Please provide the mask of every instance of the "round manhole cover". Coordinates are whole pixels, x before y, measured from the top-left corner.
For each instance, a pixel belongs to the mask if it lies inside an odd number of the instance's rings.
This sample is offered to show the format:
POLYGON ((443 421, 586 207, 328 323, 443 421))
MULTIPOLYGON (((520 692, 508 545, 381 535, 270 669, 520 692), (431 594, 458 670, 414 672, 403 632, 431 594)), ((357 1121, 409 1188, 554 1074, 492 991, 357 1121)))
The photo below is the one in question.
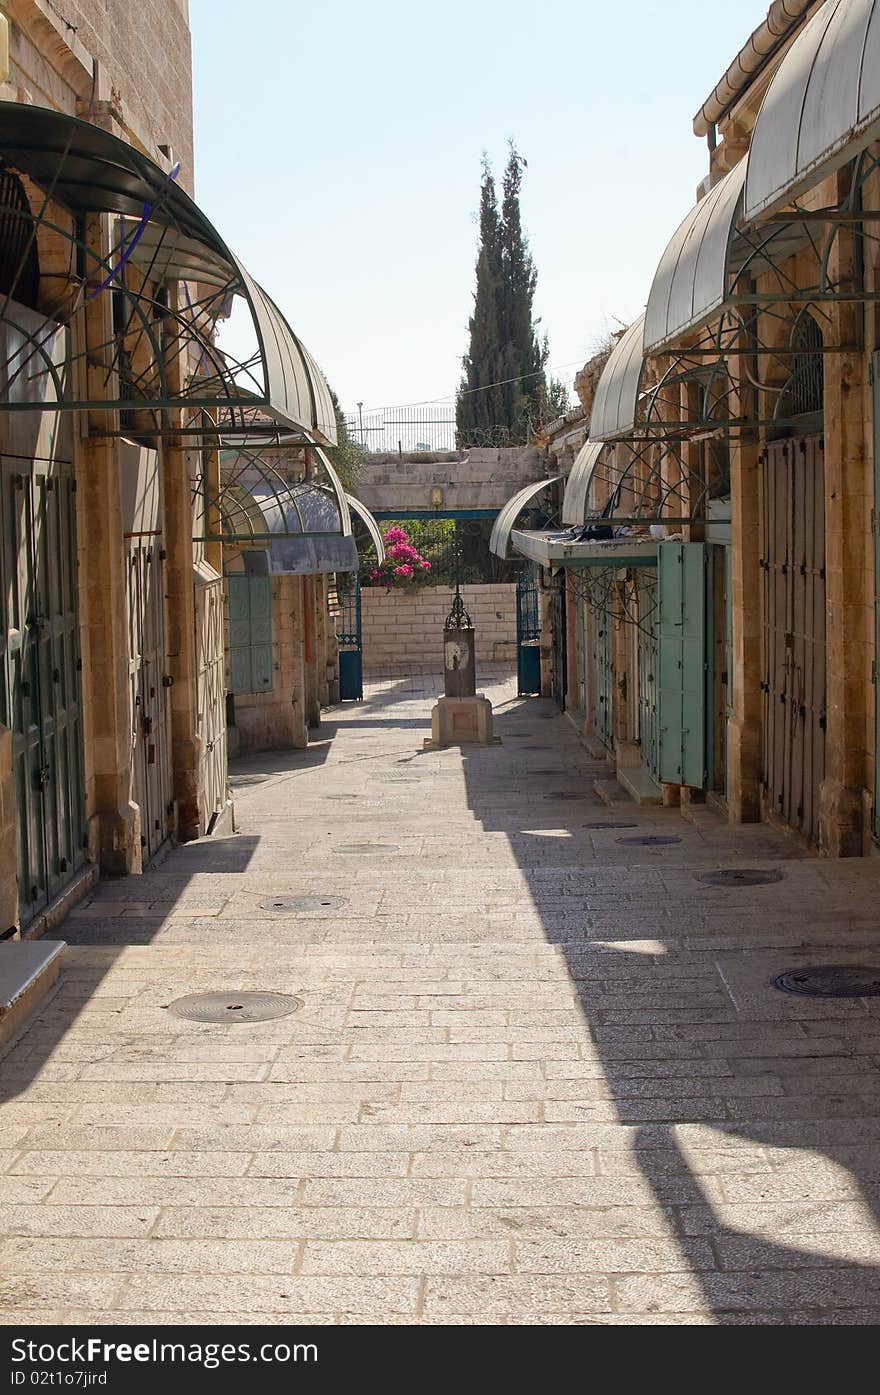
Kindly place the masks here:
POLYGON ((783 991, 798 995, 824 997, 867 997, 880 996, 880 969, 861 966, 821 965, 789 970, 773 979, 774 986, 783 991))
POLYGON ((679 844, 682 840, 677 836, 655 835, 641 835, 621 838, 617 840, 620 844, 627 846, 643 846, 647 847, 664 846, 679 844))
POLYGON ((280 896, 259 902, 260 910, 276 914, 291 913, 306 913, 337 909, 347 904, 346 898, 313 894, 311 895, 280 896))
POLYGON ((704 884, 725 888, 743 886, 747 887, 765 885, 780 882, 783 878, 783 873, 775 869, 732 868, 708 871, 694 874, 696 880, 704 884))
POLYGON ((588 830, 603 831, 612 831, 628 829, 637 827, 637 824, 624 822, 614 823, 599 821, 583 823, 582 827, 588 830))
POLYGON ((339 845, 332 850, 338 854, 363 855, 384 855, 399 852, 398 845, 363 843, 357 843, 348 845, 339 845))
POLYGON ((271 992, 235 991, 223 993, 217 992, 184 996, 168 1004, 168 1010, 176 1016, 190 1021, 229 1025, 235 1023, 264 1021, 289 1015, 302 1006, 302 1001, 294 996, 271 992))

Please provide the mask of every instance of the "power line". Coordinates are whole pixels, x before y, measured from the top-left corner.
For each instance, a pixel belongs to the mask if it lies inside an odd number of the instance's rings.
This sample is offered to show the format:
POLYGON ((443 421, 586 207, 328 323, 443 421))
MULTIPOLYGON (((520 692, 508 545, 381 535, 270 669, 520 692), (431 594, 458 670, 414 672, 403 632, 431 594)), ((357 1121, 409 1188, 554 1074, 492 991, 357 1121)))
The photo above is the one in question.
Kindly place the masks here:
POLYGON ((564 369, 583 365, 584 359, 580 358, 565 364, 546 367, 533 373, 502 380, 471 389, 465 389, 459 394, 459 390, 455 390, 443 396, 430 399, 422 398, 417 401, 400 404, 391 404, 380 407, 363 409, 365 415, 371 412, 391 410, 399 410, 411 407, 435 405, 450 403, 459 395, 471 395, 475 393, 541 376, 547 373, 559 372, 564 369))

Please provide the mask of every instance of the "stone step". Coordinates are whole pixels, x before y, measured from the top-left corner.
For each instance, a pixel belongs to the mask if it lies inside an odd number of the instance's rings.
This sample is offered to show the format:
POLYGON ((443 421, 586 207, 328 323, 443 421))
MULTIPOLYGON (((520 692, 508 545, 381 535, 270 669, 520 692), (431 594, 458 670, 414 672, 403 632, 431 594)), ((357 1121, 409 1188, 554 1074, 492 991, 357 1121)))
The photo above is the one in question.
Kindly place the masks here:
POLYGON ((62 941, 40 939, 24 941, 12 941, 0 943, 0 1047, 17 1034, 57 982, 60 973, 61 959, 66 943, 62 941))
POLYGON ((627 795, 615 778, 598 778, 593 781, 593 790, 604 804, 610 806, 623 804, 629 802, 627 795))
POLYGON ((620 785, 626 793, 634 802, 640 805, 662 805, 662 792, 660 787, 648 772, 638 765, 631 767, 618 767, 617 778, 620 785))

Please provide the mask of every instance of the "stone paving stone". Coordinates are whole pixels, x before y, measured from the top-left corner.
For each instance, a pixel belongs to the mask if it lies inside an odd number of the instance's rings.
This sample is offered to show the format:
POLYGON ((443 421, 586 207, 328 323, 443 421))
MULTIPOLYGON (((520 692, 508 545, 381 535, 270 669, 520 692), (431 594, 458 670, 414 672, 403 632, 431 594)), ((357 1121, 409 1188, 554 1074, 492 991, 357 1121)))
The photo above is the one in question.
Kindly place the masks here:
POLYGON ((102 884, 68 918, 62 987, 5 1057, 0 1074, 0 1309, 15 1322, 256 1322, 640 1325, 877 1323, 880 1306, 880 1002, 790 999, 770 987, 774 973, 806 962, 880 962, 875 926, 880 863, 813 858, 784 833, 759 825, 732 828, 706 807, 687 822, 676 809, 598 804, 591 783, 608 770, 590 758, 551 703, 518 699, 507 672, 486 673, 501 745, 422 753, 436 675, 388 676, 367 689, 367 702, 334 709, 307 750, 248 756, 233 772, 239 833, 174 849, 144 877, 102 884), (258 1025, 190 1023, 166 1011, 174 996, 216 990, 275 989, 302 999, 297 1013, 258 1025), (783 881, 764 887, 709 888, 694 872, 733 865, 782 868, 783 881), (310 914, 262 912, 260 901, 303 893, 345 901, 310 914), (619 843, 632 832, 673 833, 681 842, 651 849, 619 843), (335 852, 350 843, 390 843, 398 850, 383 857, 335 852), (564 789, 587 791, 581 802, 545 798, 564 789), (582 828, 603 817, 633 830, 582 828))

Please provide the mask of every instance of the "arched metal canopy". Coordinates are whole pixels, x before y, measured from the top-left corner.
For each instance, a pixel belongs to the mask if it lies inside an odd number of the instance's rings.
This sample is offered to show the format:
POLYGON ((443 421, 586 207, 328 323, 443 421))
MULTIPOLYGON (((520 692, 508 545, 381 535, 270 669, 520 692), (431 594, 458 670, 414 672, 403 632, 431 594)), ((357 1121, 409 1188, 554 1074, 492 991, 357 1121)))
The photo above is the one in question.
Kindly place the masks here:
MULTIPOLYGON (((121 385, 118 399, 83 400, 64 392, 58 405, 64 408, 106 407, 157 413, 178 408, 216 409, 222 431, 253 428, 261 413, 289 430, 304 431, 327 444, 337 444, 335 415, 325 379, 275 303, 250 276, 201 210, 176 182, 176 171, 167 174, 145 154, 96 126, 60 112, 26 104, 0 102, 0 163, 29 177, 45 197, 35 200, 28 214, 19 206, 2 206, 0 213, 70 242, 72 267, 81 267, 79 290, 73 282, 70 308, 60 319, 70 323, 93 296, 112 289, 119 293, 114 340, 100 347, 112 354, 121 385), (227 314, 231 296, 242 297, 250 313, 256 345, 254 356, 239 362, 214 344, 216 325, 227 314), (78 229, 54 221, 53 202, 74 214, 103 213, 120 215, 113 250, 103 257, 81 239, 78 229), (186 289, 186 306, 177 308, 155 299, 151 286, 164 280, 198 283, 196 303, 186 289), (198 365, 192 372, 185 361, 188 356, 198 365)), ((12 372, 51 372, 38 334, 31 334, 12 372)), ((15 329, 15 286, 0 311, 15 329)))
POLYGON ((564 477, 560 474, 529 484, 517 492, 503 505, 496 518, 490 535, 489 548, 492 553, 502 559, 508 559, 510 537, 518 518, 544 490, 559 482, 564 477))
POLYGON ((380 565, 385 560, 385 547, 382 532, 374 516, 361 501, 351 494, 346 495, 350 511, 355 514, 364 523, 377 556, 377 560, 380 565))
POLYGON ((635 431, 644 370, 644 335, 645 317, 643 313, 623 334, 610 356, 598 383, 592 409, 589 434, 592 440, 610 441, 630 435, 635 431))
POLYGON ((576 526, 585 522, 590 489, 599 458, 607 446, 604 442, 588 439, 579 452, 565 481, 562 509, 562 522, 564 526, 576 526))
POLYGON ((701 325, 723 305, 728 293, 731 249, 746 176, 747 160, 743 159, 688 214, 666 248, 655 275, 647 305, 644 330, 644 352, 653 354, 678 336, 701 325))
POLYGON ((744 202, 744 217, 749 221, 768 215, 851 159, 880 135, 880 0, 827 0, 804 27, 784 57, 764 97, 752 137, 744 202))

